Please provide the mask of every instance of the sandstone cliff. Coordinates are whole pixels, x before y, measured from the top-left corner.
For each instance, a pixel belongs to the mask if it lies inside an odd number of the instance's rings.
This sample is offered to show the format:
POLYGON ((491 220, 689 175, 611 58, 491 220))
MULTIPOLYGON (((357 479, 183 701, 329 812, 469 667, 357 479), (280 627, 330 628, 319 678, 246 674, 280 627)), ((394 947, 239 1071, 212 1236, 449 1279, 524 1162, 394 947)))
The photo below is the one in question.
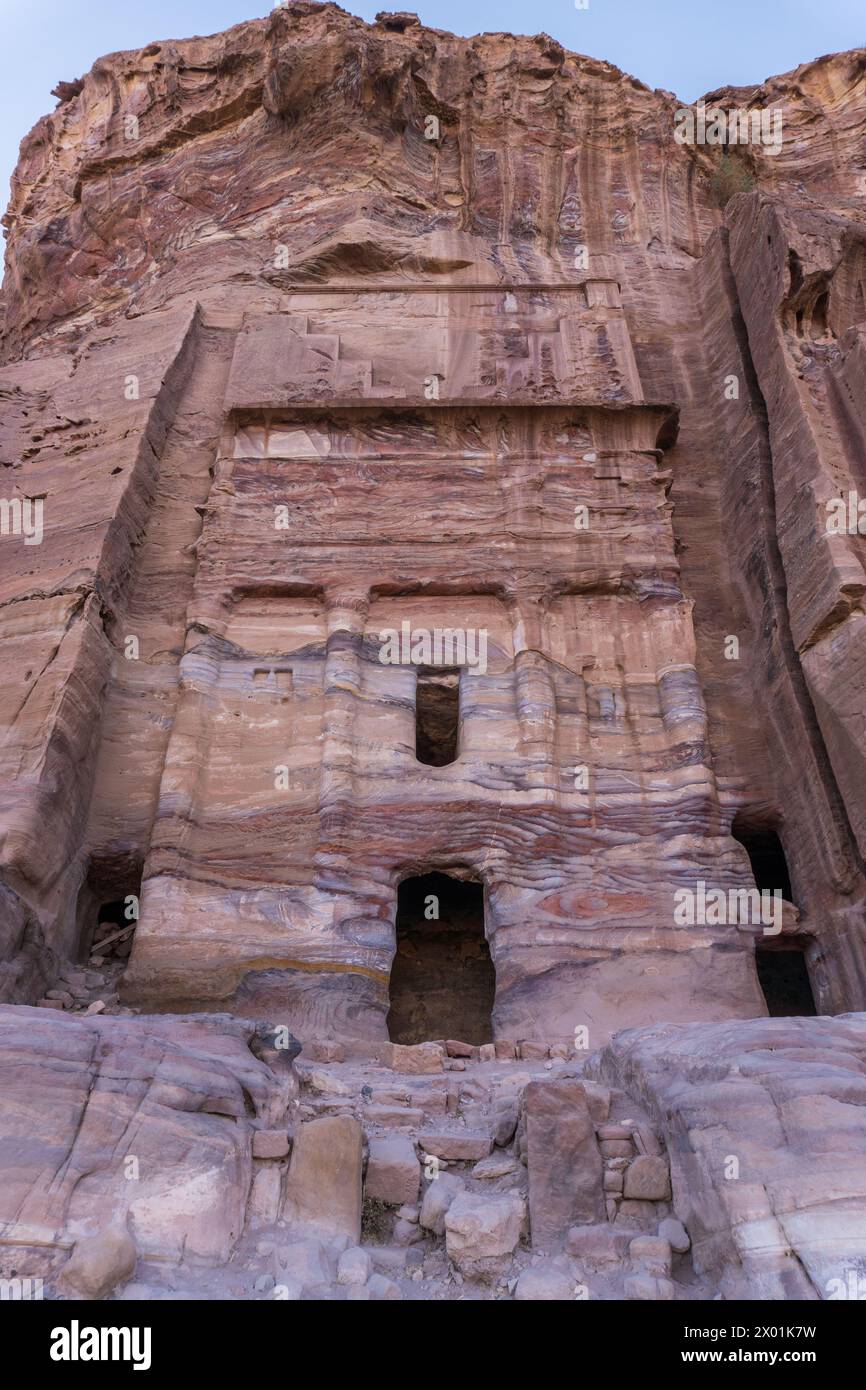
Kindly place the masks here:
MULTIPOLYGON (((299 2, 223 33, 109 55, 57 89, 58 105, 24 140, 9 207, 0 353, 0 649, 0 1001, 77 1012, 107 1001, 122 1056, 132 1029, 237 1087, 245 1022, 214 1024, 233 1056, 202 1058, 196 1029, 130 1014, 228 1011, 382 1067, 405 1029, 447 1031, 394 997, 399 966, 408 988, 447 998, 453 962, 493 998, 485 1020, 457 1015, 505 1053, 557 1064, 629 1027, 662 1031, 611 1044, 595 1065, 614 1088, 631 1086, 662 1130, 673 1112, 656 1059, 680 1076, 690 1041, 669 1043, 668 1025, 689 1024, 708 1050, 760 1032, 799 988, 802 1013, 862 1010, 866 996, 866 523, 857 506, 866 489, 866 51, 827 56, 755 88, 711 93, 706 105, 776 113, 781 145, 678 143, 678 99, 542 36, 454 38, 400 12, 367 25, 334 6, 299 2), (462 929, 468 898, 434 948, 411 917, 429 874, 480 887, 478 939, 462 929), (484 661, 383 660, 382 634, 483 633, 484 661), (708 888, 726 899, 770 886, 785 900, 774 924, 676 913, 708 888)), ((669 1218, 666 1178, 624 1197, 631 1160, 661 1156, 602 1133, 575 1075, 556 1099, 529 1096, 516 1147, 525 1162, 568 1106, 585 1173, 557 1227, 669 1218)), ((755 1269, 726 1232, 741 1220, 716 1193, 698 1220, 697 1274, 778 1297, 788 1268, 755 1269)), ((828 1275, 791 1213, 813 1141, 807 1134, 767 1207, 802 1248, 809 1297, 828 1275)), ((202 1123, 244 1192, 252 1191, 251 1139, 202 1123)), ((471 1088, 451 1101, 403 1095, 417 1133, 441 1107, 473 1128, 471 1088)), ((470 1267, 511 1252, 473 1247, 474 1214, 456 1209, 450 1248, 470 1267)), ((52 1224, 36 1200, 33 1230, 64 1247, 87 1226, 70 1206, 52 1224)), ((92 1049, 96 1023, 62 1041, 46 1018, 38 1047, 92 1049)), ((674 1163, 674 1210, 690 1214, 697 1170, 674 1163)), ((275 1219, 288 1197, 273 1175, 258 1182, 257 1209, 275 1219)), ((557 1185, 538 1158, 529 1215, 557 1185)), ((835 1034, 862 1071, 861 1036, 839 1023, 835 1034)), ((643 1295, 668 1297, 669 1269, 647 1273, 643 1295)), ((359 1122, 359 1101, 334 1102, 322 1118, 359 1122)), ((496 1218, 518 1241, 522 1218, 504 1198, 496 1218)), ((342 1127, 347 1172, 361 1162, 352 1128, 342 1127)), ((148 1229, 161 1256, 164 1220, 146 1204, 148 1229)), ((261 1073, 254 1129, 274 1087, 261 1073)), ((242 1218, 211 1237, 228 1250, 242 1218)), ((704 1123, 684 1108, 678 1133, 704 1123)))

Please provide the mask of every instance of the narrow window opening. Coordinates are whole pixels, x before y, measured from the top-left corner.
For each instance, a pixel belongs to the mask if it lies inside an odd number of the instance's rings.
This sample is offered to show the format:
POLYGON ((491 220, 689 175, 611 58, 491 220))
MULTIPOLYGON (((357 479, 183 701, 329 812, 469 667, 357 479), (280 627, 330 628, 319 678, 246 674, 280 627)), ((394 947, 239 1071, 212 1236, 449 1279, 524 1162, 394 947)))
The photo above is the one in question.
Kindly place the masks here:
POLYGON ((269 694, 278 699, 280 703, 287 703, 293 691, 293 673, 290 667, 256 667, 253 671, 253 689, 255 694, 269 694))
POLYGON ((418 672, 416 692, 416 759, 423 764, 433 766, 445 766, 455 761, 458 753, 459 721, 459 684, 460 674, 458 669, 422 668, 418 672))
POLYGON ((806 950, 808 938, 789 936, 772 943, 766 942, 756 947, 756 964, 758 976, 770 1017, 815 1016, 817 1012, 808 970, 806 950))
POLYGON ((492 1041, 492 1013, 495 991, 495 974, 484 930, 484 897, 482 884, 435 872, 405 880, 399 887, 396 918, 396 951, 391 971, 388 1028, 392 1042, 407 1044, 450 1038, 476 1045, 492 1041))

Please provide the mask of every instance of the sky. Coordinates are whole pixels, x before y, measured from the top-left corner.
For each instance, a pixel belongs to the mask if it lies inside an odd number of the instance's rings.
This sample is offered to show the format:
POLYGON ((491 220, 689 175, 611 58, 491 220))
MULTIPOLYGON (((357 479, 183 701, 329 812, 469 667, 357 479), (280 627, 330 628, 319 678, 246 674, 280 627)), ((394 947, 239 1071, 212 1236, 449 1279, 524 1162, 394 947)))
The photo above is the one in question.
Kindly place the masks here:
MULTIPOLYGON (((653 87, 666 88, 688 103, 722 85, 751 85, 826 53, 866 45, 866 7, 863 0, 576 0, 536 0, 531 4, 508 0, 416 0, 390 0, 394 8, 413 7, 424 24, 464 35, 484 32, 547 33, 572 50, 611 62, 653 87)), ((99 55, 144 46, 151 42, 217 32, 243 20, 268 14, 271 0, 73 0, 0 0, 0 50, 4 55, 4 75, 0 90, 0 202, 4 207, 20 141, 40 117, 55 108, 51 90, 58 81, 83 76, 99 55)), ((369 21, 389 0, 346 0, 343 8, 369 21)))

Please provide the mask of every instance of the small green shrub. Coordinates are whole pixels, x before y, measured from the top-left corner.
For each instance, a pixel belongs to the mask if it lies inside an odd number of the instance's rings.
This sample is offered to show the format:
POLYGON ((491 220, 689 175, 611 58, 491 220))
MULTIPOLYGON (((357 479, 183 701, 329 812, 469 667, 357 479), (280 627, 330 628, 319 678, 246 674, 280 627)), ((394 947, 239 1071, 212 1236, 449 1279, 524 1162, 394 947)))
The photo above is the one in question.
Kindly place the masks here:
POLYGON ((724 207, 730 198, 736 194, 749 192, 755 189, 757 185, 755 177, 741 160, 724 154, 712 174, 710 181, 711 187, 720 206, 724 207))

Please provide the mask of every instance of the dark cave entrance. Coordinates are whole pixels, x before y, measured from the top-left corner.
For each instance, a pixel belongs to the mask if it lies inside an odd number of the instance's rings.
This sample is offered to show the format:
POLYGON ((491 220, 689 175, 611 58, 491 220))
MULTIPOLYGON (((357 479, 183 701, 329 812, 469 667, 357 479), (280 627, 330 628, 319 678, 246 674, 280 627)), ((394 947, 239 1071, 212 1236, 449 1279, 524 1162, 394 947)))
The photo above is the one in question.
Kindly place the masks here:
POLYGON ((388 1027, 391 1041, 403 1044, 450 1038, 477 1045, 492 1040, 492 1013, 495 991, 495 973, 484 931, 484 896, 482 884, 435 872, 407 879, 399 885, 396 920, 396 951, 391 970, 388 1027))
POLYGON ((731 829, 732 836, 745 848, 749 858, 756 885, 759 891, 773 892, 779 890, 786 901, 794 902, 788 863, 779 836, 775 829, 762 825, 753 824, 738 815, 734 819, 731 829))
POLYGON ((756 945, 756 964, 759 982, 771 1017, 790 1016, 815 1016, 817 1012, 808 970, 806 951, 811 939, 804 937, 789 936, 773 941, 765 941, 756 945))
POLYGON ((422 668, 418 672, 416 690, 416 757, 419 762, 432 766, 445 766, 455 761, 458 753, 459 711, 459 684, 460 674, 458 669, 422 668))
POLYGON ((126 960, 131 953, 138 916, 138 901, 141 885, 136 885, 138 890, 122 898, 103 902, 97 913, 97 923, 91 944, 91 952, 96 958, 126 960))
POLYGON ((80 889, 77 907, 77 959, 84 962, 93 957, 125 962, 131 952, 138 920, 142 878, 141 865, 129 863, 125 871, 114 866, 109 869, 95 862, 80 889))
MULTIPOLYGON (((815 1016, 817 1012, 809 973, 807 950, 813 939, 804 935, 784 935, 776 937, 763 937, 756 942, 755 959, 758 978, 770 1016, 815 1016)), ((734 818, 730 833, 747 851, 757 890, 769 893, 779 892, 786 902, 794 902, 789 868, 780 837, 773 826, 763 821, 752 821, 746 816, 739 815, 734 818)))

